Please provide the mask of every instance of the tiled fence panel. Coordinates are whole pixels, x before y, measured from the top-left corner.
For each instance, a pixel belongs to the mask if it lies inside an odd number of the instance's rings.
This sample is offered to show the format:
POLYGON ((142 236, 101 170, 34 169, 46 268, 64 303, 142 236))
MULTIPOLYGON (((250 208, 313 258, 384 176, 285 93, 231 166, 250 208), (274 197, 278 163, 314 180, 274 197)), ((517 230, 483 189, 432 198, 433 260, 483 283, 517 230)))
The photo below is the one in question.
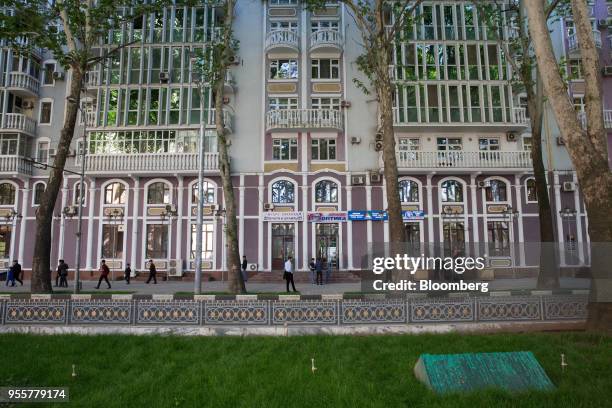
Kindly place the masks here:
POLYGON ((207 300, 203 301, 187 300, 122 300, 100 299, 85 300, 53 299, 0 299, 0 324, 69 324, 80 325, 95 324, 140 325, 281 325, 289 324, 308 325, 402 324, 411 323, 515 321, 570 320, 586 319, 587 314, 587 296, 529 296, 438 298, 424 298, 405 300, 386 299, 376 300, 297 300, 293 301, 259 300, 246 301, 226 300, 207 300))

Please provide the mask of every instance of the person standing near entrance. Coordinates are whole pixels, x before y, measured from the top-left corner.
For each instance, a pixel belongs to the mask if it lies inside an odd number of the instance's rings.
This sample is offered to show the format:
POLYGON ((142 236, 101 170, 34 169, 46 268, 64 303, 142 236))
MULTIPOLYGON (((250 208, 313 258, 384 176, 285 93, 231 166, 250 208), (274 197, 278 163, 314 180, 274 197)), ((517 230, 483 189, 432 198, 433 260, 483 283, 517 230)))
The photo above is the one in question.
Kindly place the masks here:
POLYGON ((248 274, 247 270, 248 264, 246 256, 243 256, 242 259, 241 267, 242 271, 243 281, 246 283, 248 280, 248 274))
POLYGON ((131 274, 131 270, 130 263, 127 263, 124 272, 124 278, 127 284, 130 284, 131 274))
POLYGON ((326 259, 324 258, 325 277, 325 284, 329 284, 329 282, 331 274, 332 263, 326 259))
POLYGON ((65 260, 61 259, 60 258, 59 263, 57 270, 58 275, 60 279, 59 282, 59 286, 62 287, 68 287, 67 279, 68 271, 68 265, 63 261, 65 260))
POLYGON ((109 276, 110 271, 109 267, 106 264, 104 258, 103 260, 102 258, 101 263, 99 270, 100 272, 100 276, 96 289, 100 289, 100 285, 103 280, 106 281, 107 285, 108 285, 108 289, 111 289, 111 285, 108 279, 108 274, 109 276))
POLYGON ((323 267, 321 258, 317 258, 315 266, 316 274, 316 281, 317 285, 322 285, 323 283, 322 271, 322 267, 323 267))
POLYGON ((152 279, 153 281, 154 282, 152 283, 157 284, 156 275, 156 269, 155 264, 154 264, 152 259, 150 259, 149 262, 149 276, 147 281, 146 282, 148 285, 152 279))
POLYGON ((293 291, 293 292, 297 292, 294 282, 293 273, 292 257, 290 256, 289 256, 286 261, 284 265, 284 278, 286 281, 286 291, 289 292, 289 284, 291 283, 293 291))
POLYGON ((309 267, 311 274, 311 284, 313 284, 317 283, 316 280, 316 265, 315 258, 311 258, 310 265, 309 263, 309 267))
POLYGON ((13 263, 12 267, 11 267, 13 271, 13 276, 14 280, 18 281, 21 285, 22 286, 23 286, 23 282, 20 277, 22 272, 22 270, 21 266, 18 262, 18 260, 14 260, 13 263))

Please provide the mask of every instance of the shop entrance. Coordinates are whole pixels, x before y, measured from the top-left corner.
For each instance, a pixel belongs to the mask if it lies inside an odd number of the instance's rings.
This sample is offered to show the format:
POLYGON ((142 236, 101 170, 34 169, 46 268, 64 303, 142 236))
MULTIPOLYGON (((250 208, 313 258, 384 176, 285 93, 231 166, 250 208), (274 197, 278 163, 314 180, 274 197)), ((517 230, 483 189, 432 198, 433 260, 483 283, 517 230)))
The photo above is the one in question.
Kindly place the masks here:
POLYGON ((465 249, 465 231, 463 222, 443 222, 443 229, 444 253, 445 256, 455 256, 459 253, 463 253, 465 249))
POLYGON ((293 259, 294 266, 295 268, 294 241, 295 229, 294 224, 284 223, 272 223, 272 259, 271 266, 272 270, 283 270, 285 261, 290 255, 293 259))
POLYGON ((339 225, 336 223, 317 223, 315 227, 316 231, 316 257, 325 258, 329 264, 329 268, 338 269, 338 235, 339 225))

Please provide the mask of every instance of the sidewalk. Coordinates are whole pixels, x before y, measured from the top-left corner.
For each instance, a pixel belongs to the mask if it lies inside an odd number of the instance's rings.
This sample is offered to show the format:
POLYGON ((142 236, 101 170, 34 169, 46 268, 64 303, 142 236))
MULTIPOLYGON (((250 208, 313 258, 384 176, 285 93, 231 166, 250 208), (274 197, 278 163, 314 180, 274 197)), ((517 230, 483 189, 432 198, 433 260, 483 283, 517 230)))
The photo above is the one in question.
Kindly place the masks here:
MULTIPOLYGON (((82 292, 98 292, 102 294, 106 292, 132 292, 136 294, 173 294, 179 292, 193 293, 194 285, 192 281, 181 282, 171 281, 158 281, 158 284, 147 284, 141 281, 133 281, 129 285, 122 281, 111 281, 112 288, 108 290, 103 282, 100 289, 94 289, 98 281, 87 280, 83 282, 82 292)), ((332 283, 320 286, 307 283, 296 283, 296 288, 302 295, 333 294, 362 291, 360 281, 350 283, 332 283)), ((536 289, 536 278, 523 278, 521 279, 501 279, 489 282, 489 291, 503 291, 527 289, 536 289)), ((285 281, 268 283, 246 283, 247 293, 280 293, 286 291, 285 281)), ((590 279, 572 278, 561 278, 560 285, 562 289, 588 289, 590 285, 590 279)), ((228 292, 228 282, 213 281, 211 282, 202 282, 202 293, 219 293, 228 292)), ((0 287, 0 293, 17 293, 30 292, 30 281, 24 281, 23 287, 17 283, 15 287, 6 286, 4 281, 0 287)), ((52 288, 57 292, 72 292, 74 288, 74 281, 69 281, 69 288, 52 288)))

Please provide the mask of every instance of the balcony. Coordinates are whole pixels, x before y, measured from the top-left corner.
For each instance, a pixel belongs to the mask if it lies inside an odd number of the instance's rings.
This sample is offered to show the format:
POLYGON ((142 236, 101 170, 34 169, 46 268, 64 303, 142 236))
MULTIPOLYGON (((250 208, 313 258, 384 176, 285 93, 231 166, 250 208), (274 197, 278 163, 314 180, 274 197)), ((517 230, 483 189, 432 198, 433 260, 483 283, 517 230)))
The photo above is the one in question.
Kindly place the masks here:
POLYGON ((501 171, 505 169, 532 169, 531 151, 469 151, 405 151, 403 152, 397 152, 398 169, 415 169, 421 171, 424 169, 447 169, 453 171, 462 170, 485 169, 495 169, 501 171))
POLYGON ((273 51, 281 53, 284 52, 297 52, 299 49, 299 34, 295 31, 287 29, 282 29, 280 30, 275 30, 271 31, 267 34, 265 44, 265 48, 266 52, 273 51))
POLYGON ((31 136, 34 136, 36 132, 36 122, 32 119, 22 114, 16 113, 8 113, 3 115, 2 122, 0 127, 2 130, 6 130, 22 132, 31 136))
MULTIPOLYGON (((578 42, 577 35, 573 34, 568 37, 568 49, 571 56, 580 56, 580 46, 578 42)), ((600 30, 593 30, 593 36, 596 48, 601 49, 602 47, 602 36, 600 30)))
POLYGON ((280 109, 276 110, 271 110, 266 113, 266 130, 283 129, 283 130, 290 129, 298 130, 315 129, 330 129, 343 130, 343 115, 340 110, 330 109, 280 109))
MULTIPOLYGON (((233 114, 227 109, 223 109, 223 116, 225 127, 231 134, 232 130, 233 114)), ((216 123, 215 116, 215 109, 207 109, 206 116, 207 119, 206 124, 206 128, 215 128, 216 123)))
POLYGON ((9 75, 9 80, 8 89, 18 96, 29 98, 34 97, 38 97, 40 85, 39 80, 26 73, 18 72, 11 72, 9 75))
POLYGON ((342 34, 336 30, 326 29, 316 31, 311 34, 310 43, 310 50, 313 51, 315 50, 320 51, 341 51, 343 47, 343 39, 342 34))
MULTIPOLYGON (((612 110, 605 110, 603 111, 604 123, 604 127, 607 129, 612 129, 612 110)), ((587 121, 586 114, 583 110, 578 113, 578 117, 582 125, 582 127, 586 129, 587 121)))
MULTIPOLYGON (((87 173, 94 174, 114 175, 115 174, 161 174, 181 172, 191 174, 196 174, 198 170, 198 153, 173 153, 115 154, 101 154, 87 155, 85 162, 85 168, 87 173)), ((218 153, 205 153, 204 162, 204 172, 214 172, 219 169, 218 160, 218 153)))
POLYGON ((32 163, 28 161, 23 157, 15 155, 8 155, 6 156, 0 156, 0 174, 5 175, 28 175, 28 176, 32 174, 32 163))
MULTIPOLYGON (((393 116, 394 126, 406 130, 422 131, 427 130, 432 131, 447 130, 450 128, 459 128, 463 130, 509 131, 516 131, 525 129, 529 124, 529 120, 526 115, 526 108, 512 108, 506 111, 506 118, 500 118, 500 120, 484 122, 460 120, 459 108, 456 108, 456 119, 451 115, 452 122, 445 117, 443 121, 426 121, 424 117, 424 112, 418 112, 417 108, 395 107, 393 110, 393 116)), ((438 116, 441 116, 438 109, 434 110, 438 116)))

